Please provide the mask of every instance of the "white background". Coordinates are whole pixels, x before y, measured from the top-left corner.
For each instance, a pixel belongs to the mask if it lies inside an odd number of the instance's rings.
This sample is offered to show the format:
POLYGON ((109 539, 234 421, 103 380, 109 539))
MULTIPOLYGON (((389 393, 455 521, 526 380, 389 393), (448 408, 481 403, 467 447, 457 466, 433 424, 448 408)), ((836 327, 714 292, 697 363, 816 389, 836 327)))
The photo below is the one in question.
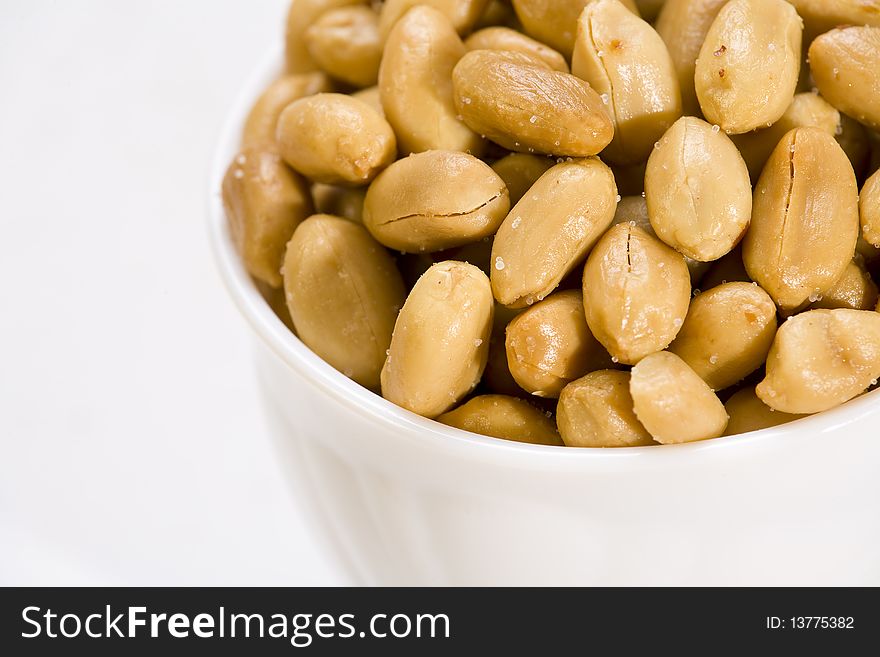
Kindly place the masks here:
POLYGON ((309 535, 275 460, 257 400, 247 330, 224 291, 210 257, 204 220, 209 160, 223 117, 251 70, 282 35, 287 0, 150 0, 146 2, 5 0, 0 3, 0 467, 0 584, 259 585, 312 585, 345 583, 309 535))

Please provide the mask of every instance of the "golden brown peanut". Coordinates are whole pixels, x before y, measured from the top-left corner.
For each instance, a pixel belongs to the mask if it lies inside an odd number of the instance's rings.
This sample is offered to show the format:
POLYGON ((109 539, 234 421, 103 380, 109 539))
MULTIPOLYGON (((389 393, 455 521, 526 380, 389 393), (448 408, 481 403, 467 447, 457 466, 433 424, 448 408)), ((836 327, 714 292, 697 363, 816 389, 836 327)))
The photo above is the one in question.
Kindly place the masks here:
POLYGON ((509 193, 511 206, 518 203, 535 182, 555 164, 554 160, 547 157, 518 153, 512 153, 490 165, 493 169, 505 183, 509 193))
POLYGON ((524 400, 504 395, 482 395, 473 398, 457 408, 437 417, 438 422, 470 432, 503 439, 532 444, 562 446, 562 441, 551 418, 524 400))
POLYGON ((491 235, 496 231, 509 210, 508 193, 503 181, 486 163, 466 153, 446 151, 426 151, 397 161, 378 177, 368 190, 364 206, 364 223, 377 240, 389 247, 407 252, 436 251, 466 244, 491 235))
POLYGON ((816 127, 833 136, 837 136, 841 128, 841 114, 818 94, 807 92, 795 95, 791 103, 781 118, 770 127, 730 137, 739 150, 748 168, 751 180, 757 180, 772 151, 788 131, 800 127, 816 127))
POLYGON ((591 371, 610 367, 611 361, 609 355, 593 336, 586 324, 581 292, 577 290, 567 290, 553 294, 526 310, 511 321, 506 330, 506 348, 509 370, 519 386, 534 396, 556 398, 565 385, 591 371))
POLYGON ((592 0, 580 16, 572 64, 573 73, 587 81, 601 96, 614 123, 614 137, 602 156, 615 163, 630 164, 641 162, 647 158, 654 144, 681 114, 681 102, 679 86, 673 63, 664 42, 651 26, 626 9, 618 0, 592 0))
POLYGON ((383 169, 394 161, 396 154, 396 143, 394 133, 390 125, 365 103, 350 96, 335 94, 319 94, 295 101, 282 112, 278 122, 277 139, 282 157, 294 169, 316 182, 357 186, 367 184, 383 169))
POLYGON ((322 183, 315 183, 311 190, 316 212, 323 214, 329 214, 345 218, 358 223, 362 223, 363 209, 366 189, 336 186, 322 183))
POLYGON ((568 447, 624 447, 645 446, 655 444, 651 436, 638 420, 633 409, 633 402, 630 392, 630 373, 611 370, 596 371, 568 384, 562 391, 557 409, 557 422, 562 439, 568 447))
POLYGON ((307 96, 331 91, 331 85, 328 77, 322 73, 316 73, 286 75, 271 83, 260 96, 248 114, 243 131, 242 142, 243 147, 266 145, 276 146, 276 130, 279 117, 286 106, 294 101, 307 96))
POLYGON ((568 73, 569 67, 564 57, 558 52, 540 42, 533 39, 515 30, 505 27, 491 27, 477 31, 465 40, 465 45, 468 50, 498 50, 522 52, 543 61, 552 69, 563 72, 568 73))
POLYGON ((545 298, 559 285, 560 281, 580 263, 613 220, 617 195, 612 172, 599 159, 589 158, 557 164, 545 173, 513 208, 498 230, 493 244, 491 280, 495 298, 505 306, 523 307, 545 298))
MULTIPOLYGON (((573 51, 577 29, 577 20, 585 7, 592 0, 513 0, 514 9, 526 33, 538 40, 549 45, 569 58, 573 51)), ((622 3, 634 13, 638 13, 634 0, 622 0, 622 3)))
POLYGON ((385 118, 384 109, 381 102, 381 94, 378 86, 374 86, 359 90, 351 94, 351 96, 366 103, 380 115, 385 118))
POLYGON ((880 0, 787 0, 795 7, 805 24, 805 40, 808 44, 817 36, 842 25, 880 25, 880 0))
POLYGON ((749 387, 739 391, 730 397, 725 404, 725 409, 730 418, 724 436, 737 435, 781 425, 801 418, 806 416, 785 413, 774 410, 762 402, 757 396, 753 387, 749 387))
POLYGON ((350 6, 326 11, 305 31, 305 39, 309 54, 324 72, 337 79, 357 87, 366 87, 377 84, 379 66, 382 55, 382 44, 379 37, 378 22, 378 14, 367 6, 350 6))
POLYGON ((237 154, 227 170, 222 183, 223 202, 230 225, 231 234, 248 272, 257 279, 275 288, 282 285, 281 268, 287 243, 296 227, 313 212, 312 201, 306 181, 288 168, 274 150, 250 146, 237 154))
POLYGON ((694 297, 680 332, 669 347, 669 351, 680 357, 714 390, 722 390, 740 381, 763 364, 770 349, 777 328, 776 307, 769 295, 754 283, 730 282, 710 289, 694 297))
POLYGON ((849 263, 840 279, 814 303, 809 308, 814 309, 828 309, 847 308, 855 310, 872 310, 876 307, 878 299, 878 288, 866 269, 863 257, 857 254, 853 261, 849 263))
POLYGON ((812 310, 790 318, 780 327, 767 360, 766 378, 756 387, 757 395, 764 403, 778 411, 789 413, 814 413, 826 410, 843 403, 862 393, 880 377, 880 312, 844 309, 830 310, 812 310))
POLYGON ((802 22, 793 7, 783 0, 731 0, 719 12, 712 24, 700 51, 695 70, 695 88, 702 111, 708 122, 717 124, 728 134, 744 133, 762 127, 769 127, 780 118, 791 102, 798 82, 801 59, 802 22))
POLYGON ((774 150, 755 188, 751 224, 743 242, 743 260, 749 276, 766 290, 784 312, 793 311, 817 299, 836 283, 853 257, 858 233, 858 190, 850 162, 833 137, 816 128, 798 128, 787 133, 774 150))
POLYGON ((395 325, 389 354, 381 375, 383 397, 422 416, 433 418, 447 411, 473 390, 479 381, 486 363, 494 305, 488 278, 475 266, 455 261, 447 261, 433 265, 418 281, 408 296, 395 325))
POLYGON ((730 138, 696 117, 682 117, 663 136, 649 158, 646 172, 645 187, 648 215, 657 237, 686 256, 704 262, 714 261, 731 251, 743 236, 749 224, 752 206, 752 191, 747 167, 730 138))
POLYGON ((745 268, 742 258, 742 249, 740 244, 735 249, 714 263, 699 283, 702 290, 708 290, 724 283, 737 282, 752 282, 745 268))
POLYGON ((645 357, 631 371, 630 389, 636 416, 656 441, 665 444, 685 443, 719 437, 724 433, 728 420, 728 416, 722 403, 705 382, 679 357, 669 352, 658 352, 645 357))
POLYGON ((839 110, 875 130, 880 129, 880 27, 858 26, 832 30, 815 39, 809 49, 812 75, 816 85, 824 97, 839 110))
POLYGON ((285 44, 286 72, 290 74, 314 72, 320 69, 309 53, 306 41, 305 34, 309 27, 326 11, 340 7, 369 4, 369 0, 291 0, 287 16, 285 44))
MULTIPOLYGON (((657 237, 649 219, 646 200, 643 196, 625 196, 620 199, 612 224, 629 223, 640 228, 653 237, 657 237)), ((692 283, 696 283, 709 270, 711 263, 697 261, 685 256, 685 261, 689 271, 692 283)))
POLYGON ((694 81, 696 61, 703 43, 711 25, 721 8, 728 0, 667 0, 656 22, 656 30, 665 42, 677 73, 681 93, 683 114, 700 116, 700 109, 696 94, 694 81))
POLYGON ((875 247, 880 247, 880 169, 865 182, 862 188, 859 199, 860 220, 862 235, 867 242, 875 247))
POLYGON ((616 360, 625 364, 635 364, 648 355, 666 348, 679 332, 687 313, 691 291, 690 278, 683 256, 637 227, 627 224, 619 224, 608 231, 591 252, 584 269, 583 280, 585 315, 592 333, 616 360))
POLYGON ((384 38, 388 36, 396 24, 414 7, 418 5, 427 6, 443 14, 458 33, 463 35, 468 34, 479 19, 488 4, 488 0, 385 0, 380 13, 380 32, 384 38))
POLYGON ((452 75, 453 69, 466 52, 464 45, 446 16, 432 7, 420 6, 410 11, 395 25, 388 38, 379 72, 380 95, 387 119, 393 127, 398 138, 400 151, 404 154, 434 149, 464 151, 479 155, 483 149, 483 140, 462 122, 454 105, 452 75))
POLYGON ((372 239, 363 227, 348 220, 327 215, 314 215, 299 225, 287 247, 284 264, 284 286, 289 310, 299 338, 322 359, 363 386, 375 389, 379 384, 379 375, 383 365, 397 314, 404 301, 404 287, 393 261, 386 251, 372 239))
POLYGON ((598 153, 612 140, 613 126, 599 96, 586 82, 575 76, 550 69, 543 61, 524 54, 508 51, 477 50, 467 53, 454 68, 453 75, 454 99, 457 111, 471 129, 510 150, 546 153, 564 156, 581 157, 598 153))

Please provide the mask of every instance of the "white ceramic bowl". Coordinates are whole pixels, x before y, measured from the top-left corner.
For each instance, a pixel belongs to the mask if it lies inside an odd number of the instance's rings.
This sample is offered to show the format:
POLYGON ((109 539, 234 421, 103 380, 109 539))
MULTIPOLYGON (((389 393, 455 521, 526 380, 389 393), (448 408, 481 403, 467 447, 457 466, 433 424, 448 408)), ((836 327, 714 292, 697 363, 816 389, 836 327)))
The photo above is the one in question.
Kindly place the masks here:
POLYGON ((781 427, 739 436, 677 446, 616 449, 575 449, 527 445, 474 435, 421 418, 358 386, 314 355, 274 315, 249 279, 232 245, 218 191, 224 170, 235 153, 241 126, 251 102, 276 73, 281 56, 276 52, 260 67, 229 116, 219 142, 210 180, 210 236, 222 276, 234 301, 253 329, 258 374, 272 430, 290 479, 328 545, 355 582, 364 584, 439 585, 880 585, 880 391, 873 392, 834 410, 781 427))

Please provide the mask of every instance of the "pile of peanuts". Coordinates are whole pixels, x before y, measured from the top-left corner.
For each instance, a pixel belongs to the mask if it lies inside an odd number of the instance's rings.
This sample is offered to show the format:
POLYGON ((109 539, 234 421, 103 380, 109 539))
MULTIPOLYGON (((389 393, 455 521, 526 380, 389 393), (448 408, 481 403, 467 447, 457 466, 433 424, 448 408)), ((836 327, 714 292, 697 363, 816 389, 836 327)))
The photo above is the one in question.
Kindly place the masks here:
POLYGON ((241 149, 229 166, 222 189, 231 230, 248 271, 275 312, 309 348, 343 374, 405 409, 472 432, 529 443, 586 447, 617 447, 690 442, 770 427, 837 406, 869 390, 880 376, 880 311, 875 277, 880 263, 880 0, 462 0, 292 0, 286 33, 286 71, 261 94, 245 122, 241 149))

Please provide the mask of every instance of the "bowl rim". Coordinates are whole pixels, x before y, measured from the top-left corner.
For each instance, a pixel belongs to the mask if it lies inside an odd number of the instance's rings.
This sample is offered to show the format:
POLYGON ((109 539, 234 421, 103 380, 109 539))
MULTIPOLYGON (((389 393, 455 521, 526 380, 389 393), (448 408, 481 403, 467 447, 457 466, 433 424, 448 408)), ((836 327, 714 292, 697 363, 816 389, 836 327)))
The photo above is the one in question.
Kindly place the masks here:
POLYGON ((443 441, 440 447, 446 450, 464 450, 473 457, 475 452, 483 451, 482 456, 526 459, 531 466, 538 461, 569 465, 637 459, 641 463, 689 454, 712 455, 733 450, 781 445, 782 441, 800 441, 803 433, 825 434, 859 422, 868 415, 880 414, 880 389, 864 394, 838 407, 779 426, 741 434, 688 443, 618 448, 577 448, 528 444, 471 433, 417 415, 398 406, 356 383, 319 358, 286 327, 270 308, 243 266, 230 234, 220 191, 225 170, 239 147, 241 129, 250 107, 261 91, 280 74, 280 64, 283 60, 280 44, 275 45, 252 72, 223 120, 209 169, 207 214, 209 239, 217 268, 233 301, 252 329, 274 355, 308 381, 367 419, 407 433, 412 440, 443 441))

